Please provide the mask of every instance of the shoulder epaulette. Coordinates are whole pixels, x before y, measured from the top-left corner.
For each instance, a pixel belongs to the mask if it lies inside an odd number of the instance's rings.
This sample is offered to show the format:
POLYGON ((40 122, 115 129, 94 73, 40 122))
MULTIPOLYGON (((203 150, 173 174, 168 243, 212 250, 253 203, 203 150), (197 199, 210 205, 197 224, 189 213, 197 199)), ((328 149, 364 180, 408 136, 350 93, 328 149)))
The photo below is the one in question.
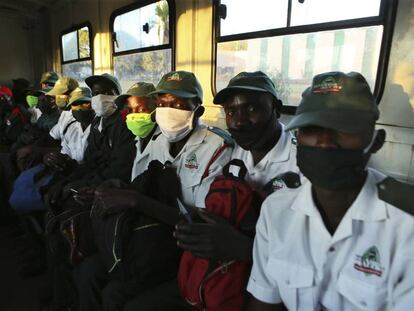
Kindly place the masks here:
POLYGON ((211 132, 219 136, 223 139, 225 144, 232 146, 234 146, 234 140, 228 132, 223 129, 216 127, 212 126, 208 126, 207 129, 211 132))
POLYGON ((412 185, 398 181, 395 179, 387 176, 384 180, 377 184, 379 200, 380 199, 414 216, 414 204, 412 199, 414 194, 414 185, 412 185))

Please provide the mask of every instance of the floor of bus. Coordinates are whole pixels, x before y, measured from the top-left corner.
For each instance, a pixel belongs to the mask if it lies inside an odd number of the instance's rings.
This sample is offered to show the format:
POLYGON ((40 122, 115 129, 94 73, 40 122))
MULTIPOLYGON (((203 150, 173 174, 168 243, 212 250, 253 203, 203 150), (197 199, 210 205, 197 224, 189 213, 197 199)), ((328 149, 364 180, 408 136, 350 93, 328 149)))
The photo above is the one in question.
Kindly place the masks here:
POLYGON ((19 258, 17 247, 19 236, 16 232, 18 232, 18 227, 13 224, 0 225, 0 311, 37 311, 41 309, 39 303, 41 296, 45 291, 47 283, 46 280, 46 273, 41 274, 34 277, 22 278, 19 274, 21 258, 19 258))

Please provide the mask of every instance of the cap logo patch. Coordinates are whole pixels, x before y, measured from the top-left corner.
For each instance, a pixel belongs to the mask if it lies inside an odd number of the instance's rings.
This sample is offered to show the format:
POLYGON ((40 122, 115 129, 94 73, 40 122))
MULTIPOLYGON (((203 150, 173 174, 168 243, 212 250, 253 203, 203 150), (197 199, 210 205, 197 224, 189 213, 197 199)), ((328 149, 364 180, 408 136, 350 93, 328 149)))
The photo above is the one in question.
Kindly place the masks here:
POLYGON ((313 93, 321 93, 336 92, 340 92, 343 86, 338 83, 337 82, 334 77, 330 76, 323 80, 318 84, 314 84, 313 89, 313 93))
POLYGON ((175 73, 165 79, 168 81, 181 81, 182 79, 178 73, 175 73))

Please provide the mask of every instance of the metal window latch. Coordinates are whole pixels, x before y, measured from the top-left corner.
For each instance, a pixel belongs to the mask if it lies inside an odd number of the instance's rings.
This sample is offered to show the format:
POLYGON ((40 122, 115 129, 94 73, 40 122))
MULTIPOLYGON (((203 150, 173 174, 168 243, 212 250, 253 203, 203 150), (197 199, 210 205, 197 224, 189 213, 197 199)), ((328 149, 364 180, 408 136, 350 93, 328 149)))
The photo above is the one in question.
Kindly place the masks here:
POLYGON ((149 32, 149 23, 146 23, 142 26, 142 30, 146 33, 148 34, 149 32))

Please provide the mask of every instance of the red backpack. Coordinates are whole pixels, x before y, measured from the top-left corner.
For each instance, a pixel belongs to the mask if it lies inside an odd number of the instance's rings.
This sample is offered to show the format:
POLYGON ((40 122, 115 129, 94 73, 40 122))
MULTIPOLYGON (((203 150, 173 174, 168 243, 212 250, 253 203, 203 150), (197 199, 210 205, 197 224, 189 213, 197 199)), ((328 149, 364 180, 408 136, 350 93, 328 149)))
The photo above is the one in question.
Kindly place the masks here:
MULTIPOLYGON (((207 260, 193 256, 191 252, 185 251, 182 256, 178 273, 178 283, 181 294, 189 304, 195 306, 198 310, 221 311, 241 310, 244 302, 245 291, 252 263, 233 260, 229 261, 223 261, 207 260)), ((247 170, 242 160, 232 159, 223 169, 223 175, 215 178, 211 185, 205 200, 206 209, 211 213, 221 216, 226 219, 239 230, 254 237, 254 230, 263 197, 250 185, 244 179, 247 170), (235 177, 229 171, 231 164, 239 167, 239 176, 235 177)))

